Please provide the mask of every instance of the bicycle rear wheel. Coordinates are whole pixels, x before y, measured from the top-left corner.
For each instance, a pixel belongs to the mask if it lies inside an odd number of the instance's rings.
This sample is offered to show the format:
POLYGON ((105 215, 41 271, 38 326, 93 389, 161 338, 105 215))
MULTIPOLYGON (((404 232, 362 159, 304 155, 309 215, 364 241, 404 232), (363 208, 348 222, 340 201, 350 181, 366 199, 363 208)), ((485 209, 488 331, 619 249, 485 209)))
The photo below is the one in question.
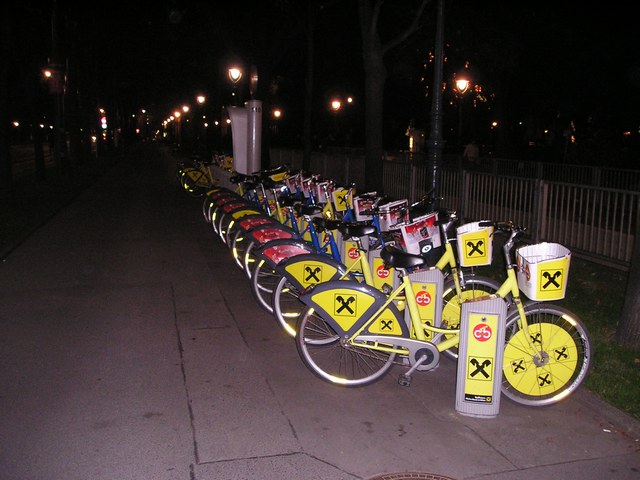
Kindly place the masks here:
POLYGON ((251 277, 251 289, 254 297, 262 308, 268 312, 273 314, 272 299, 273 293, 276 286, 282 277, 277 273, 264 261, 261 260, 256 262, 254 270, 251 277))
POLYGON ((281 277, 274 289, 272 296, 272 301, 273 313, 279 324, 290 337, 295 337, 297 320, 300 315, 307 307, 299 298, 300 292, 288 282, 285 277, 281 277))
POLYGON ((381 379, 392 367, 397 354, 379 351, 364 347, 354 346, 343 341, 326 321, 322 319, 312 308, 307 308, 299 317, 296 328, 296 347, 303 362, 316 376, 329 383, 346 387, 356 387, 369 385, 381 379))
POLYGON ((507 334, 505 342, 503 370, 502 393, 511 400, 527 406, 543 406, 557 403, 575 391, 585 379, 591 365, 593 351, 589 334, 580 319, 564 308, 550 304, 538 303, 525 306, 525 313, 529 330, 521 330, 519 323, 519 315, 517 311, 507 317, 507 334), (529 335, 533 348, 527 339, 529 335))
POLYGON ((196 197, 200 197, 204 195, 207 190, 207 188, 199 184, 204 176, 204 174, 198 170, 194 168, 187 168, 183 170, 183 173, 180 178, 182 186, 186 190, 189 195, 196 197))

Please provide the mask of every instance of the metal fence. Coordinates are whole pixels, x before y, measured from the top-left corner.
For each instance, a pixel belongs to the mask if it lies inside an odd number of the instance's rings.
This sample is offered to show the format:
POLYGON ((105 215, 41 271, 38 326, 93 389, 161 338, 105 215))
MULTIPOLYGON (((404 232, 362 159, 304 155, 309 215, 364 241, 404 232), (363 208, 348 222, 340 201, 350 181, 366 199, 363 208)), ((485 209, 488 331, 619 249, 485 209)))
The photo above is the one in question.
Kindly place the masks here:
MULTIPOLYGON (((463 218, 472 221, 484 219, 507 220, 526 226, 533 240, 561 243, 576 253, 602 263, 622 269, 629 269, 634 239, 639 232, 640 188, 640 171, 607 168, 494 159, 485 159, 477 172, 461 169, 457 157, 448 157, 443 162, 443 167, 439 169, 437 183, 442 200, 441 206, 458 210, 463 218)), ((413 202, 421 199, 431 184, 428 167, 422 162, 411 162, 401 156, 399 160, 385 160, 383 184, 385 194, 396 199, 406 198, 413 202)), ((313 153, 311 160, 311 171, 341 183, 354 182, 358 185, 364 185, 364 159, 361 153, 313 153)), ((271 150, 271 165, 289 164, 292 168, 302 168, 302 152, 293 150, 271 150)))

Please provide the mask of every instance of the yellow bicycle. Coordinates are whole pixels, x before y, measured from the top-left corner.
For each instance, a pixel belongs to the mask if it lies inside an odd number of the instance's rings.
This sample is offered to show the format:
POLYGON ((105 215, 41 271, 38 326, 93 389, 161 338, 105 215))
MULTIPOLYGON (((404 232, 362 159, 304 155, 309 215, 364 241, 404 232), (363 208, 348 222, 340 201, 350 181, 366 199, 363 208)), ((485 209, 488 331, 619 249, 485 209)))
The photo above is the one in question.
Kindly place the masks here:
MULTIPOLYGON (((381 378, 396 364, 408 369, 401 376, 401 384, 408 385, 414 372, 434 369, 438 365, 441 353, 458 345, 461 331, 435 326, 440 325, 442 274, 437 268, 427 268, 422 257, 406 253, 387 245, 381 254, 386 264, 395 268, 400 278, 400 284, 389 296, 367 285, 351 281, 331 281, 310 287, 299 299, 308 306, 298 318, 296 329, 296 347, 303 362, 316 376, 329 383, 346 387, 367 386, 381 378), (393 301, 404 298, 406 306, 402 314, 393 301), (431 309, 432 322, 426 322, 421 308, 431 309)), ((507 314, 503 364, 502 393, 511 400, 531 407, 553 404, 565 398, 578 388, 587 376, 592 357, 592 345, 587 330, 579 318, 563 307, 540 301, 523 304, 517 276, 518 266, 511 258, 511 251, 524 230, 510 223, 484 222, 499 231, 509 233, 509 239, 504 246, 507 278, 494 295, 501 298, 511 297, 512 306, 507 314)), ((548 271, 542 274, 552 290, 558 285, 566 286, 566 274, 548 271)))

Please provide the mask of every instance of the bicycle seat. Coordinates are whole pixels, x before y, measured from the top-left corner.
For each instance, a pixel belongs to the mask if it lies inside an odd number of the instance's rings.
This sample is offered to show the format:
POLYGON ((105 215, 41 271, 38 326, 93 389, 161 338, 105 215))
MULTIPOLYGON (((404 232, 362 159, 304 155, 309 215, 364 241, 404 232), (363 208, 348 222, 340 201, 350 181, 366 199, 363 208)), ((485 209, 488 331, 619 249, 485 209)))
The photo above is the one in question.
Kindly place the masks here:
POLYGON ((315 205, 306 205, 299 203, 294 205, 294 208, 299 215, 313 215, 318 214, 322 212, 322 207, 315 205))
POLYGON ((326 219, 323 217, 316 217, 312 219, 314 226, 319 233, 325 230, 334 230, 338 228, 343 223, 339 220, 334 220, 326 219))
POLYGON ((278 200, 281 205, 286 207, 293 206, 301 201, 291 196, 282 196, 278 198, 278 200))
POLYGON ((409 269, 419 267, 427 266, 428 262, 425 258, 419 255, 411 254, 403 251, 394 246, 386 245, 381 251, 380 255, 383 260, 384 264, 390 266, 398 268, 409 269))
POLYGON ((376 227, 371 224, 361 224, 341 223, 338 227, 338 229, 342 234, 344 238, 359 238, 370 235, 373 235, 377 233, 376 227))

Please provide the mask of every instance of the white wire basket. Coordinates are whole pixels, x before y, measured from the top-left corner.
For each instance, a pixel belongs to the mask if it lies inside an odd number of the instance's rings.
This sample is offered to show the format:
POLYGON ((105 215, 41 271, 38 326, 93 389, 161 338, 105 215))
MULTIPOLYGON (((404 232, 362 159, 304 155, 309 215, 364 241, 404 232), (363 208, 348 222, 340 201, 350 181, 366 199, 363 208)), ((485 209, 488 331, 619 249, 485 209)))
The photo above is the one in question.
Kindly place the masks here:
POLYGON ((530 300, 543 301, 561 300, 565 297, 567 287, 571 254, 570 250, 560 244, 544 242, 520 248, 516 251, 516 257, 518 268, 517 273, 518 287, 530 300))

